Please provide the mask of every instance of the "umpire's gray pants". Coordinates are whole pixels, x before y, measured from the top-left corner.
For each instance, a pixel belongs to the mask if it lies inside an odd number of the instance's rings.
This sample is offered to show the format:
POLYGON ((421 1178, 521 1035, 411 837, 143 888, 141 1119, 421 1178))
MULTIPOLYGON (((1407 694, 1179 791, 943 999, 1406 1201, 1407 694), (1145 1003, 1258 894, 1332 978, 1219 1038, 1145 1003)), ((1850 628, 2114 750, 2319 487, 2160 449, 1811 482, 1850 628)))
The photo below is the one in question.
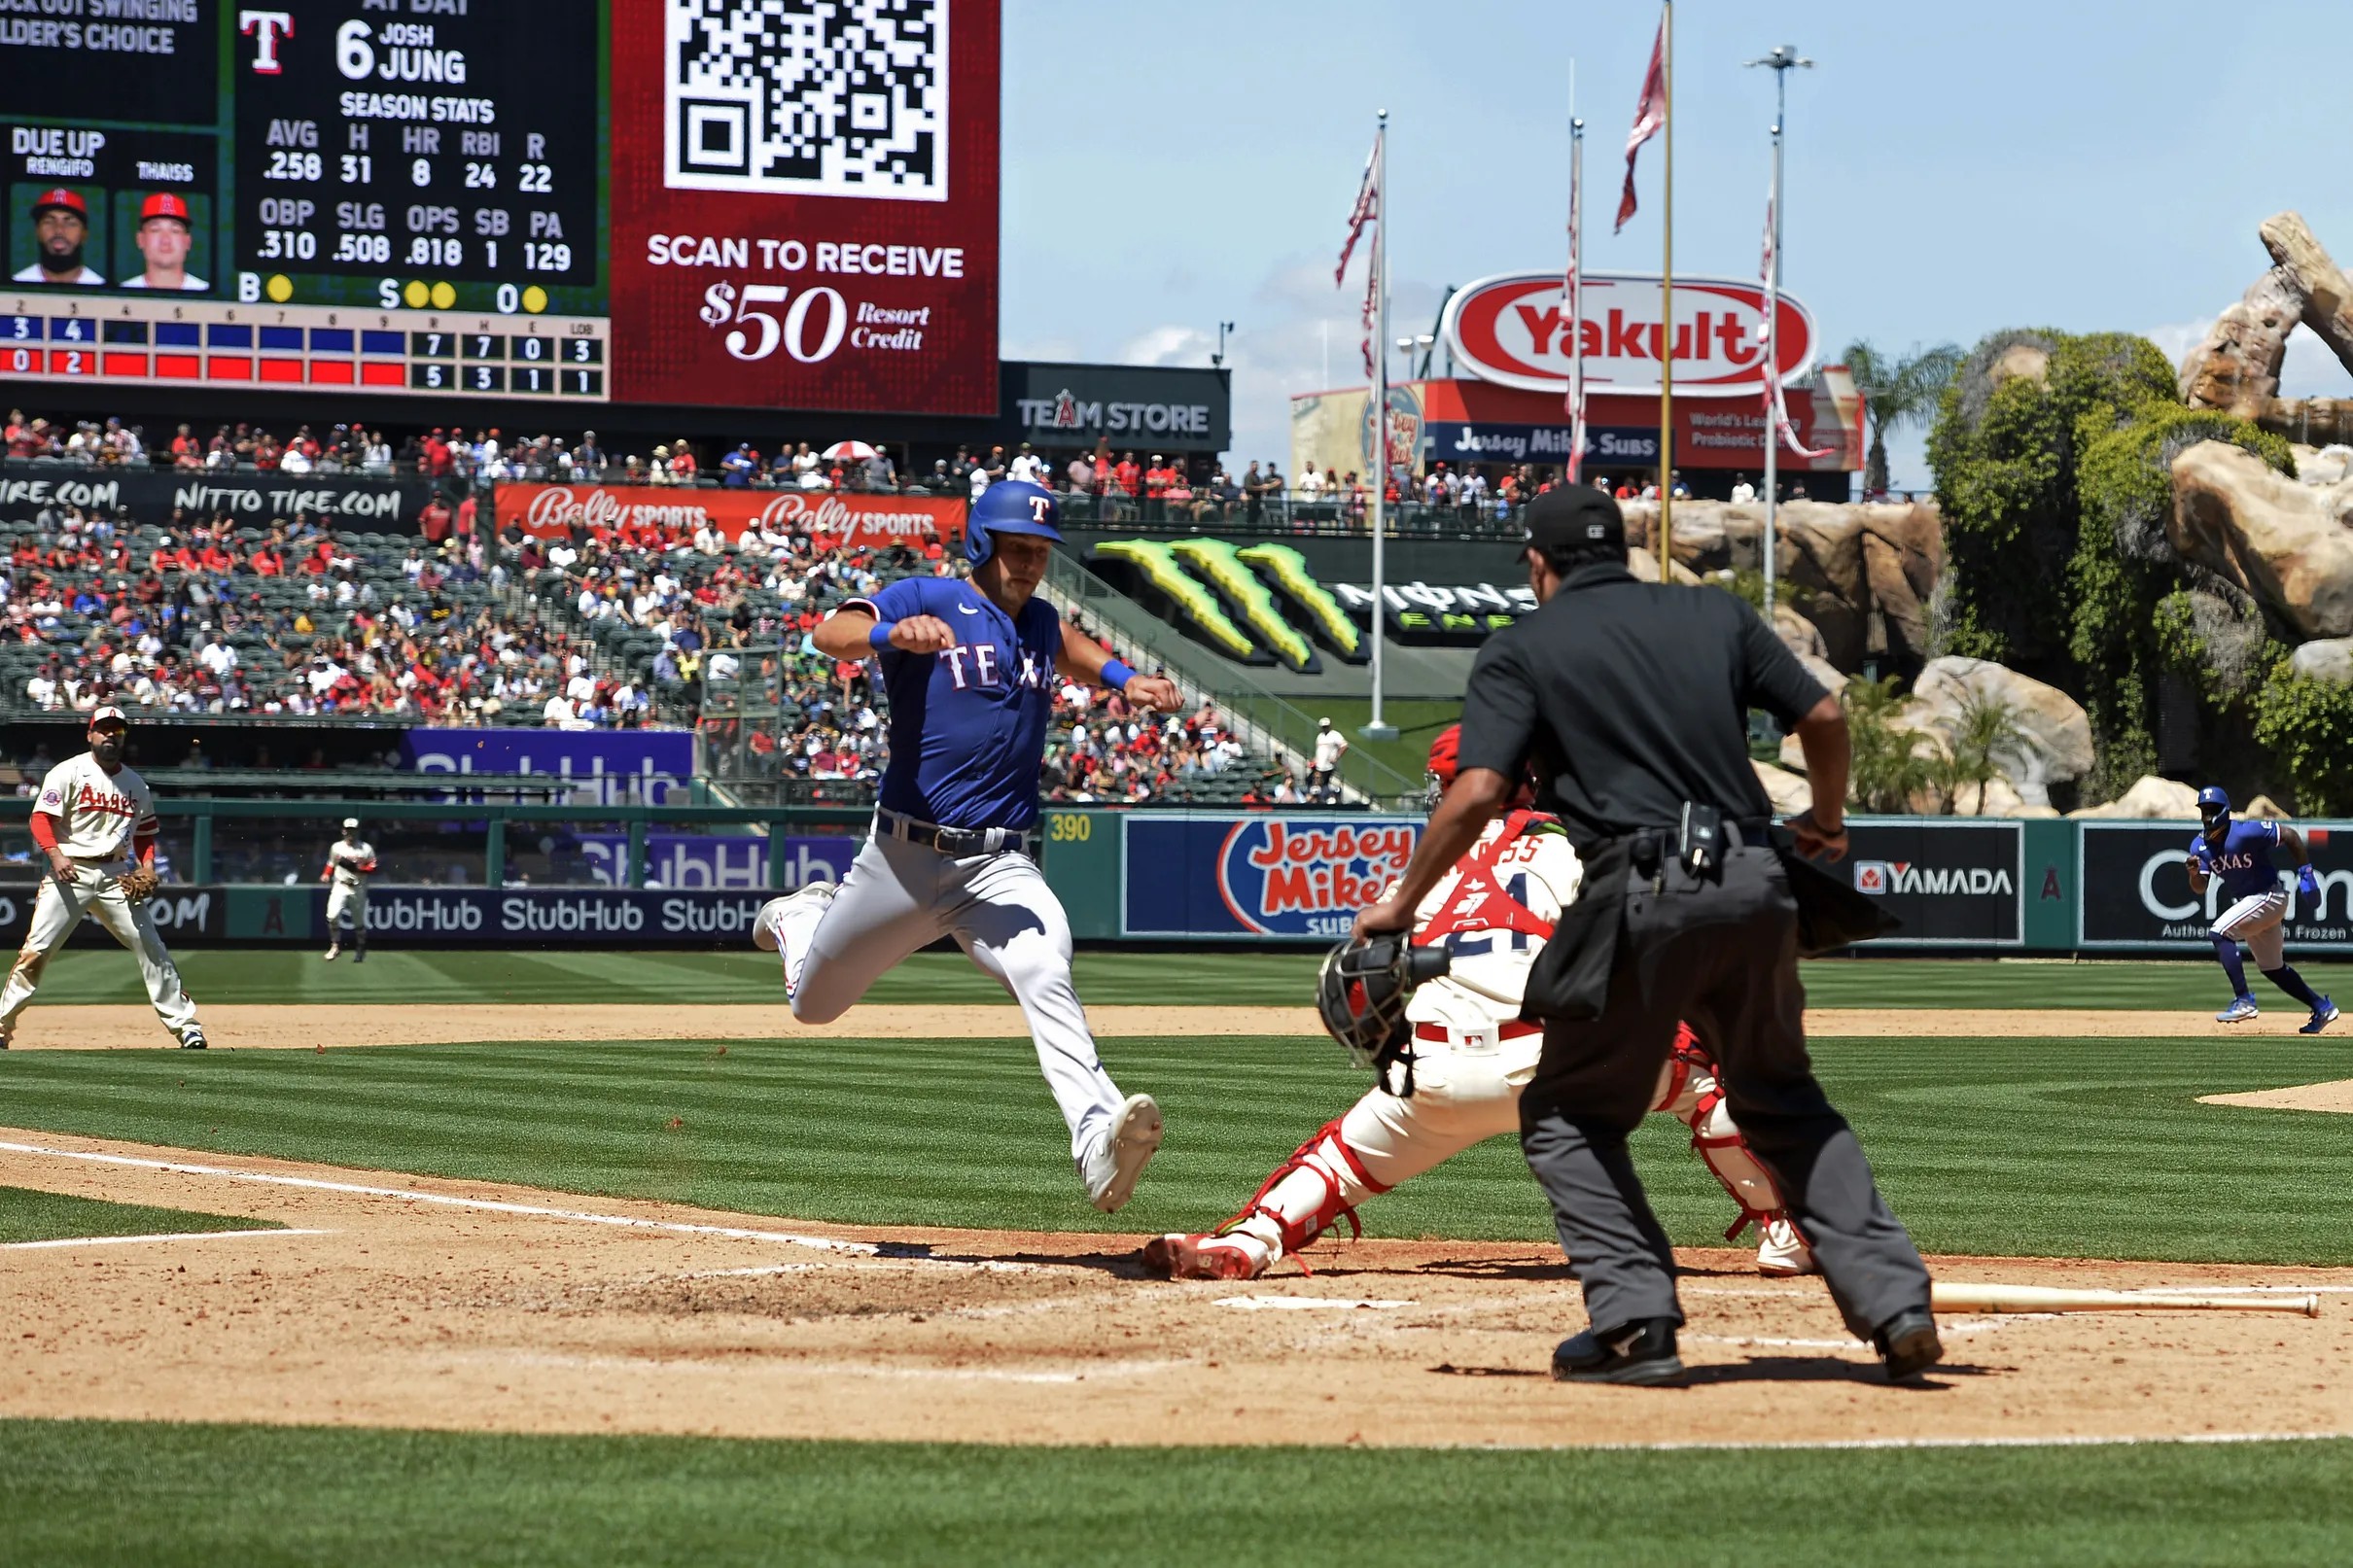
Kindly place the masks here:
POLYGON ((1671 1250, 1645 1199, 1625 1143, 1642 1118, 1681 1019, 1719 1061, 1731 1110, 1753 1151, 1773 1172, 1850 1330, 1862 1339, 1901 1311, 1928 1307, 1930 1278, 1907 1233, 1881 1202, 1858 1142, 1813 1077, 1803 1031, 1804 995, 1797 969, 1797 914, 1783 867, 1770 848, 1742 848, 1727 853, 1719 878, 1695 879, 1670 862, 1659 893, 1648 875, 1630 873, 1625 923, 1603 1016, 1592 1022, 1547 1024, 1541 1063, 1522 1101, 1523 1150, 1555 1207, 1557 1228, 1596 1327, 1608 1330, 1638 1318, 1683 1318, 1673 1287, 1671 1250))

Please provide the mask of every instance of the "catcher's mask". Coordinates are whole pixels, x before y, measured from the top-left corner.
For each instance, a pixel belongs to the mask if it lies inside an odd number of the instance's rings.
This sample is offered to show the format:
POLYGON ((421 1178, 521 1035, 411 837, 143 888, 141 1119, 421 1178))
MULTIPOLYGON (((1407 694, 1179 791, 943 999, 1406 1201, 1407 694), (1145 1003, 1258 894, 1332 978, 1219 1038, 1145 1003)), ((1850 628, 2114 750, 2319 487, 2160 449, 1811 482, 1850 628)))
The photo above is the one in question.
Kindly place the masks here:
POLYGON ((1385 935, 1362 940, 1352 940, 1332 949, 1321 964, 1317 985, 1317 1010, 1324 1027, 1357 1064, 1384 1075, 1389 1063, 1402 1060, 1406 1066, 1397 1093, 1409 1098, 1413 1092, 1413 1028, 1404 1012, 1413 988, 1447 974, 1452 955, 1443 947, 1413 947, 1403 935, 1385 935))

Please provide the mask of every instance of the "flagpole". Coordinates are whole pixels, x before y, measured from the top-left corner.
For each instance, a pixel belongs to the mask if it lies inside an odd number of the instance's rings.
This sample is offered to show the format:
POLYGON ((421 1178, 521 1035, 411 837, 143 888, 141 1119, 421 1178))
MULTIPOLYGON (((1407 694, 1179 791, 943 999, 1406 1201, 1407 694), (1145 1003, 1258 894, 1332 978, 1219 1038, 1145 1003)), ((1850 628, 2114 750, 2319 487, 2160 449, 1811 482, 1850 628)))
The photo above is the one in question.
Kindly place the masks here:
POLYGON ((1386 143, 1387 110, 1380 110, 1375 154, 1374 219, 1375 234, 1371 261, 1375 276, 1374 373, 1372 410, 1374 475, 1371 520, 1372 532, 1371 591, 1371 697, 1369 721, 1359 733, 1364 739, 1379 741, 1394 740, 1396 733, 1384 717, 1386 587, 1385 582, 1386 492, 1387 476, 1387 355, 1388 350, 1386 242, 1389 215, 1386 195, 1386 143))
POLYGON ((1572 480, 1581 481, 1585 478, 1582 463, 1585 437, 1585 399, 1582 344, 1584 275, 1582 263, 1582 222, 1581 174, 1584 121, 1572 115, 1570 234, 1569 322, 1571 365, 1568 413, 1571 421, 1571 448, 1568 470, 1572 480))
POLYGON ((1674 349, 1674 325, 1672 315, 1672 0, 1665 0, 1661 37, 1664 136, 1662 321, 1661 336, 1660 481, 1659 539, 1661 582, 1671 582, 1672 421, 1672 360, 1674 349))
MULTIPOLYGON (((1762 608, 1767 626, 1775 626, 1777 480, 1779 437, 1774 419, 1774 385, 1778 376, 1777 303, 1781 259, 1782 120, 1778 107, 1772 130, 1771 257, 1766 278, 1765 316, 1768 327, 1763 395, 1765 513, 1762 540, 1762 608)), ((1785 82, 1785 76, 1776 72, 1776 84, 1785 82)))

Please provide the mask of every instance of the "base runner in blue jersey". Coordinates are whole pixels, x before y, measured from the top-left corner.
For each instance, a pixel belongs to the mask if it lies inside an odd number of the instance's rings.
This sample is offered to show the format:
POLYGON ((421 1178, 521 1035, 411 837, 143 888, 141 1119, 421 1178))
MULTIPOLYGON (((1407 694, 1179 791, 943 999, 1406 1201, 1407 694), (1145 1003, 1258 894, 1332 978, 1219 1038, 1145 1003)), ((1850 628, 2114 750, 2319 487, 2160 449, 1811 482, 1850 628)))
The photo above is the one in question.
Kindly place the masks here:
POLYGON ((803 1023, 829 1023, 858 1001, 881 974, 940 936, 952 936, 979 967, 1002 983, 1023 1008, 1046 1080, 1071 1130, 1072 1155, 1093 1204, 1107 1213, 1123 1206, 1161 1140, 1161 1114, 1149 1095, 1122 1096, 1101 1064, 1072 981, 1071 929, 1037 864, 1038 784, 1057 674, 1122 691, 1139 708, 1173 710, 1181 698, 1171 680, 1137 673, 1069 627, 1036 592, 1059 536, 1056 500, 1037 484, 1002 480, 973 502, 965 541, 969 579, 902 579, 842 607, 814 633, 819 650, 841 661, 877 657, 889 704, 889 755, 872 834, 840 884, 819 883, 764 905, 755 925, 755 945, 780 954, 793 1016, 803 1023))
POLYGON ((2211 880, 2221 880, 2223 904, 2210 932, 2219 958, 2234 989, 2233 1000, 2216 1015, 2219 1023, 2237 1023, 2258 1017, 2260 1009, 2248 987, 2239 948, 2243 940, 2266 979, 2311 1011, 2300 1032, 2316 1035, 2339 1016, 2332 999, 2316 993, 2285 958, 2282 926, 2289 907, 2274 854, 2298 869, 2298 892, 2304 898, 2316 898, 2320 889, 2301 834, 2282 821, 2233 819, 2229 793, 2219 786, 2206 786, 2197 797, 2202 827, 2190 846, 2188 871, 2194 892, 2203 898, 2211 880))

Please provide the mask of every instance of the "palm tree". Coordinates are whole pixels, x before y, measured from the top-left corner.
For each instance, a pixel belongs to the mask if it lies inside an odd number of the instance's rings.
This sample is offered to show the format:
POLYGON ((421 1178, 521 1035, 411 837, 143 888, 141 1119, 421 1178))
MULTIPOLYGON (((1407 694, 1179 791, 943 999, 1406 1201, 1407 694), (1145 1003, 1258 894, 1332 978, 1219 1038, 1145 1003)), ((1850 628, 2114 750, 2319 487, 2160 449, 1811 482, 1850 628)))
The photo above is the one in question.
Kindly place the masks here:
POLYGON ((1931 415, 1965 356, 1958 346, 1948 342, 1923 349, 1916 345, 1907 354, 1889 357, 1869 340, 1856 340, 1844 350, 1844 361, 1865 400, 1871 434, 1864 477, 1865 495, 1884 493, 1888 484, 1885 439, 1888 432, 1923 422, 1931 415))

